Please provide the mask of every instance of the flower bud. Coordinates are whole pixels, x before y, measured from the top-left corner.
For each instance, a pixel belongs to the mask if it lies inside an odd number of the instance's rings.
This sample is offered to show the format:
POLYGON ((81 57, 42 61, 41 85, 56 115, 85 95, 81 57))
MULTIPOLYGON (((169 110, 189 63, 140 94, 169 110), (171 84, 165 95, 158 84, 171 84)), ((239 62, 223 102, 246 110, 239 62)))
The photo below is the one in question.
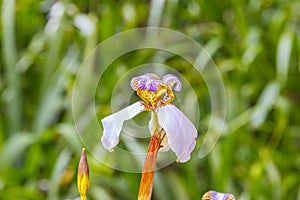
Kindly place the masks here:
POLYGON ((79 164, 78 169, 77 179, 78 189, 80 196, 81 200, 86 200, 87 193, 89 188, 89 169, 87 160, 86 156, 86 152, 85 148, 82 148, 82 153, 81 155, 79 164))

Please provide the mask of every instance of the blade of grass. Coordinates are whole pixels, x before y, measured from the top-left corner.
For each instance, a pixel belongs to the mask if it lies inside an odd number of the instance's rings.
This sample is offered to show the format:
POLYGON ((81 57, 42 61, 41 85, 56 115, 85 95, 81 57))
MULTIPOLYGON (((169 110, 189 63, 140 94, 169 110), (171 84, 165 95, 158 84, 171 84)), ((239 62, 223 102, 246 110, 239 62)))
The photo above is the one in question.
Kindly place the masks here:
POLYGON ((249 27, 246 20, 247 19, 244 6, 241 5, 243 5, 241 1, 239 0, 235 0, 231 1, 233 7, 235 18, 235 23, 238 33, 241 38, 244 38, 248 30, 248 26, 249 27))
POLYGON ((300 32, 298 29, 298 33, 295 35, 297 35, 297 39, 298 43, 297 42, 298 46, 298 71, 300 75, 300 32))
POLYGON ((172 196, 172 195, 168 189, 167 179, 163 177, 166 176, 157 170, 155 176, 154 181, 153 198, 157 197, 157 199, 173 199, 172 196))
POLYGON ((281 85, 285 85, 286 82, 288 77, 288 72, 290 59, 292 50, 294 33, 294 28, 292 27, 288 27, 282 34, 278 42, 276 57, 277 78, 280 81, 281 85))
POLYGON ((151 0, 150 10, 150 14, 148 20, 148 26, 153 27, 159 27, 161 23, 161 20, 164 8, 165 0, 153 0, 152 2, 151 0))
POLYGON ((258 102, 255 109, 254 109, 251 121, 251 125, 256 128, 260 126, 265 120, 270 110, 273 106, 280 94, 280 85, 276 82, 270 82, 270 83, 266 85, 258 100, 258 102))
POLYGON ((266 178, 267 176, 269 180, 272 193, 272 199, 277 200, 281 199, 282 187, 281 175, 277 167, 274 163, 272 159, 272 156, 269 148, 264 148, 266 149, 262 149, 259 153, 263 163, 266 173, 266 178))
MULTIPOLYGON (((173 191, 172 192, 177 199, 186 200, 192 199, 187 194, 186 188, 184 187, 185 183, 184 184, 184 179, 180 178, 176 172, 169 171, 171 172, 165 173, 164 177, 168 182, 169 184, 167 185, 171 185, 173 186, 169 188, 173 191)), ((161 196, 164 198, 165 194, 163 192, 161 196)))
POLYGON ((79 138, 76 132, 76 131, 75 127, 69 124, 60 124, 57 126, 57 130, 60 135, 65 139, 66 145, 67 143, 69 147, 75 154, 76 152, 76 155, 80 156, 81 151, 80 151, 82 146, 79 138))
POLYGON ((9 133, 12 133, 20 130, 21 118, 21 100, 22 98, 20 90, 20 82, 18 73, 16 69, 16 64, 17 54, 15 36, 15 0, 3 0, 2 5, 2 14, 1 18, 2 22, 3 34, 2 40, 3 44, 3 56, 5 68, 5 77, 7 81, 6 97, 8 125, 9 133))
POLYGON ((59 198, 59 193, 60 183, 61 177, 63 172, 67 166, 71 157, 71 153, 66 147, 65 149, 61 151, 60 155, 58 157, 54 168, 52 172, 50 183, 50 186, 47 199, 52 200, 58 200, 59 198))
POLYGON ((90 192, 92 197, 94 198, 92 199, 99 199, 100 196, 102 199, 109 200, 113 200, 114 198, 110 195, 106 189, 101 187, 102 186, 95 186, 91 188, 91 192, 90 192))
POLYGON ((13 165, 23 154, 26 148, 30 146, 35 140, 36 139, 32 133, 23 132, 21 133, 20 131, 20 133, 12 135, 7 141, 1 150, 0 161, 1 165, 0 166, 0 171, 4 170, 4 169, 13 165))
MULTIPOLYGON (((46 24, 45 31, 48 35, 48 42, 50 47, 47 53, 47 60, 42 72, 42 79, 40 88, 39 93, 39 98, 38 102, 37 113, 33 122, 33 130, 39 134, 48 124, 53 117, 54 113, 53 111, 56 109, 58 96, 61 89, 62 83, 64 80, 64 76, 59 73, 55 73, 59 65, 60 59, 60 54, 62 49, 63 39, 64 30, 62 26, 63 24, 64 14, 58 13, 62 15, 61 19, 56 23, 59 23, 57 29, 50 31, 50 24, 46 24)), ((51 9, 58 8, 62 10, 63 13, 65 8, 63 4, 58 2, 53 5, 51 9)), ((50 13, 55 11, 50 10, 50 13)), ((52 20, 51 17, 48 22, 52 20)))
POLYGON ((222 44, 219 38, 216 37, 212 39, 204 46, 205 52, 204 50, 200 52, 196 59, 195 64, 196 65, 203 66, 205 67, 210 61, 210 60, 221 46, 222 46, 222 44), (207 55, 208 53, 209 55, 208 57, 207 55))

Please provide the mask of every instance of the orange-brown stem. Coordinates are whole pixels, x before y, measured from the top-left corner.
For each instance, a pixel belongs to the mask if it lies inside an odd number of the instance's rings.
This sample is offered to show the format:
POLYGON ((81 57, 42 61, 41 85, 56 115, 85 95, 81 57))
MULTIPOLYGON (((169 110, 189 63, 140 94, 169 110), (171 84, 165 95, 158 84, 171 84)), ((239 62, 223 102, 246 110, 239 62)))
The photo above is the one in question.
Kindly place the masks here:
POLYGON ((144 163, 140 185, 138 197, 138 200, 150 200, 152 191, 154 178, 154 174, 156 163, 157 153, 161 146, 161 141, 160 137, 156 134, 153 134, 150 141, 146 158, 144 163))

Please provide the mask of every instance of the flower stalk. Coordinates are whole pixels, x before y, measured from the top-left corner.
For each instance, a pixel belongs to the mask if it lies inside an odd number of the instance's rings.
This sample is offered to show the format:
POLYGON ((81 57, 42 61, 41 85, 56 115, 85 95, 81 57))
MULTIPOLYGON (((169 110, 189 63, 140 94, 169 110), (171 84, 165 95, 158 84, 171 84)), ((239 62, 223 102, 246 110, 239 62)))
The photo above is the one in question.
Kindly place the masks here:
POLYGON ((151 198, 152 191, 154 179, 154 173, 156 164, 156 160, 158 152, 161 146, 161 140, 159 134, 154 134, 151 138, 147 153, 144 164, 142 172, 142 174, 139 191, 138 198, 138 200, 150 200, 151 198))

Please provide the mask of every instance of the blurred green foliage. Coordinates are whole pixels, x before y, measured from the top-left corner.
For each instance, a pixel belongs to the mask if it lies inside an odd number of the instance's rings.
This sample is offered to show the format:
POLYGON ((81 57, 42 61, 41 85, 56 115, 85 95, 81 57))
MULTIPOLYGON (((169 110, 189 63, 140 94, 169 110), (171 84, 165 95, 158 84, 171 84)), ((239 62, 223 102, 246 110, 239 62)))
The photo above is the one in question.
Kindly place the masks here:
MULTIPOLYGON (((187 34, 205 47, 221 71, 227 93, 227 112, 225 128, 219 141, 209 155, 199 160, 196 150, 189 162, 184 164, 175 163, 156 172, 153 199, 200 199, 205 192, 211 189, 233 193, 237 199, 300 199, 300 86, 299 82, 300 60, 300 2, 296 0, 255 0, 205 1, 201 0, 183 1, 174 0, 162 1, 117 1, 105 0, 73 1, 1 0, 1 21, 0 34, 1 38, 0 81, 0 199, 73 199, 78 196, 76 182, 76 172, 82 145, 78 138, 72 116, 72 91, 77 68, 93 47, 110 36, 129 29, 148 26, 158 26, 172 29, 187 34), (82 27, 76 25, 75 20, 80 14, 88 18, 95 28, 94 32, 86 33, 82 27), (51 9, 55 8, 56 14, 50 14, 51 9)), ((88 153, 91 173, 91 188, 89 194, 91 199, 135 199, 137 195, 140 175, 117 171, 100 164, 88 153)), ((106 71, 102 81, 107 83, 97 98, 100 106, 99 118, 110 114, 111 93, 117 80, 133 66, 147 62, 155 54, 150 51, 133 53, 131 59, 121 59, 106 71)), ((209 98, 204 84, 199 84, 199 77, 187 63, 177 58, 167 60, 165 64, 173 67, 185 77, 196 91, 201 112, 198 143, 203 140, 203 133, 209 124, 209 98)))

